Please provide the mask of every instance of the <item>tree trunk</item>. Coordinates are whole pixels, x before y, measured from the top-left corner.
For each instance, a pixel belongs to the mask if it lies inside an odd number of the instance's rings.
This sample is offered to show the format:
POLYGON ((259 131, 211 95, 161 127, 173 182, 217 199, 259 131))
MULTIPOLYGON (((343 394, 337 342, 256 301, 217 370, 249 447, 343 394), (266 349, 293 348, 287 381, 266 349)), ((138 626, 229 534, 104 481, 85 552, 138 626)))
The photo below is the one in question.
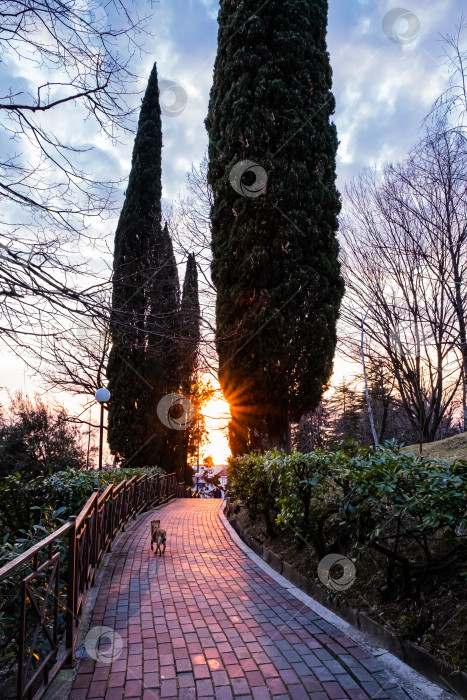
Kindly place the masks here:
MULTIPOLYGON (((365 318, 362 318, 361 329, 361 354, 363 370, 365 389, 365 393, 368 411, 368 415, 373 439, 374 446, 378 448, 379 443, 375 427, 373 415, 369 393, 364 351, 364 326, 366 315, 365 318)), ((369 309, 371 307, 368 307, 367 314, 369 309)))
POLYGON ((466 319, 464 313, 464 303, 462 293, 462 289, 464 281, 458 258, 460 245, 465 243, 465 237, 466 229, 464 228, 461 240, 456 247, 453 243, 451 228, 449 228, 448 233, 449 251, 453 268, 454 286, 453 300, 459 328, 459 341, 462 360, 463 409, 463 431, 467 433, 467 407, 465 398, 467 391, 466 385, 467 377, 467 334, 466 319))
POLYGON ((467 432, 467 343, 463 339, 461 343, 462 361, 462 375, 463 397, 463 432, 467 432))
POLYGON ((466 363, 467 357, 464 359, 463 357, 462 370, 462 378, 463 400, 463 432, 467 432, 467 398, 466 375, 466 363))
POLYGON ((272 408, 266 418, 268 437, 268 450, 278 449, 290 453, 291 446, 290 443, 290 436, 289 413, 287 404, 283 404, 272 408))

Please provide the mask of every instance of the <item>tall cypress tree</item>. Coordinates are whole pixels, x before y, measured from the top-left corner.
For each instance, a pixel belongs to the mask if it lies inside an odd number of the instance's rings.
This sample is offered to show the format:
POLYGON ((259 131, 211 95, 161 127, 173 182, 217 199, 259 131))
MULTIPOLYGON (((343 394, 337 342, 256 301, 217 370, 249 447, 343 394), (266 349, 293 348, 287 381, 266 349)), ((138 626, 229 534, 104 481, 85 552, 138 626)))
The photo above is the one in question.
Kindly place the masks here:
POLYGON ((162 453, 166 428, 157 422, 157 400, 165 392, 171 373, 171 359, 167 352, 167 338, 174 335, 173 326, 178 310, 178 279, 171 241, 167 228, 161 228, 161 160, 162 138, 157 70, 154 64, 142 103, 133 151, 132 164, 124 203, 116 230, 115 243, 111 327, 113 343, 107 369, 110 391, 108 440, 112 453, 122 460, 137 464, 157 464, 162 453))
POLYGON ((148 331, 147 346, 147 360, 151 368, 149 372, 155 385, 168 391, 175 391, 180 384, 179 355, 178 347, 180 330, 179 326, 180 292, 177 266, 173 249, 172 241, 166 223, 159 234, 151 251, 150 264, 151 274, 146 286, 146 293, 148 304, 146 327, 148 331))
POLYGON ((250 445, 255 435, 260 446, 266 433, 268 446, 288 447, 289 422, 299 420, 302 414, 316 407, 331 374, 336 340, 335 327, 343 291, 336 236, 340 200, 335 184, 336 128, 329 120, 335 105, 331 89, 331 70, 326 45, 328 0, 272 0, 265 4, 257 0, 220 0, 218 50, 206 124, 210 140, 208 180, 213 190, 212 225, 213 279, 217 289, 217 347, 219 355, 219 379, 233 414, 233 433, 246 435, 250 445), (255 166, 246 166, 243 161, 251 161, 255 166))
POLYGON ((195 256, 193 252, 188 256, 183 287, 180 315, 180 339, 181 361, 181 389, 183 393, 189 394, 193 383, 197 365, 198 353, 200 338, 200 310, 198 284, 198 276, 195 256))
MULTIPOLYGON (((192 396, 197 380, 199 341, 200 343, 200 310, 197 267, 194 253, 188 254, 183 288, 180 315, 180 386, 182 394, 188 397, 192 396)), ((188 453, 192 426, 189 426, 182 436, 181 453, 181 463, 185 483, 192 482, 187 467, 188 453)))
POLYGON ((151 276, 146 289, 148 301, 148 312, 146 325, 148 332, 146 354, 148 375, 151 379, 152 390, 147 394, 148 401, 147 410, 148 419, 147 450, 149 463, 156 463, 167 471, 179 471, 180 467, 182 439, 179 431, 169 428, 159 420, 156 409, 159 402, 166 394, 178 393, 180 385, 180 293, 178 273, 173 247, 167 224, 165 224, 157 239, 157 245, 153 246, 151 256, 151 276))

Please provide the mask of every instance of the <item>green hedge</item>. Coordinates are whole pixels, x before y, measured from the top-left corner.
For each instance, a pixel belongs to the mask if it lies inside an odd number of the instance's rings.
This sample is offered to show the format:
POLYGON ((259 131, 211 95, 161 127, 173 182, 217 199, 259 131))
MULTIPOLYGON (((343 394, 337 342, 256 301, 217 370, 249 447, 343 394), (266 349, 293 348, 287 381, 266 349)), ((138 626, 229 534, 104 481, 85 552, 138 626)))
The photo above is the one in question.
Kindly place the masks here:
POLYGON ((61 519, 73 514, 77 515, 94 490, 102 491, 110 482, 119 483, 123 480, 148 474, 160 473, 157 468, 142 467, 144 468, 126 468, 102 471, 83 471, 70 468, 28 481, 17 474, 0 479, 0 537, 10 541, 27 528, 39 528, 41 518, 41 509, 47 508, 49 520, 54 518, 54 511, 61 519))
MULTIPOLYGON (((0 567, 4 565, 31 547, 66 521, 69 515, 77 515, 95 490, 103 491, 110 482, 117 484, 134 476, 139 477, 145 474, 159 473, 158 468, 125 468, 99 472, 68 469, 27 482, 18 474, 0 479, 0 567)), ((8 579, 0 583, 0 672, 4 672, 15 664, 18 651, 18 625, 20 602, 20 580, 31 572, 29 562, 8 579)), ((63 631, 65 622, 66 590, 66 547, 68 542, 56 540, 54 550, 62 552, 59 607, 59 628, 63 631)), ((40 597, 45 589, 46 579, 50 572, 46 571, 43 575, 36 578, 33 585, 36 594, 40 597)), ((45 655, 49 648, 47 640, 40 637, 40 654, 45 655)), ((28 623, 32 620, 30 608, 26 612, 28 623)), ((48 616, 45 621, 51 626, 51 620, 48 616)), ((26 647, 30 640, 29 636, 26 640, 26 647)))
POLYGON ((229 459, 229 485, 254 519, 264 513, 271 534, 270 522, 292 529, 298 537, 310 544, 320 558, 332 552, 350 555, 362 547, 370 547, 386 557, 386 575, 389 591, 403 588, 404 595, 409 595, 422 584, 426 577, 451 565, 466 556, 467 516, 467 462, 459 460, 453 463, 435 459, 423 459, 411 453, 403 454, 391 443, 377 449, 352 445, 346 450, 313 452, 308 454, 274 452, 229 459))

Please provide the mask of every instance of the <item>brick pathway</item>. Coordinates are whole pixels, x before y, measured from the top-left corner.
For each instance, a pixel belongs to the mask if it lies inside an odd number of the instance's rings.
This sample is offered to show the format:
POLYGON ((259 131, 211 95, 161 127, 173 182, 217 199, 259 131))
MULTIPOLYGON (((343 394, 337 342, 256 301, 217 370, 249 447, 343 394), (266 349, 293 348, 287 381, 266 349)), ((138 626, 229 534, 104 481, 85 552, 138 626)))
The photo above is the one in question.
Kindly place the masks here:
POLYGON ((378 661, 335 627, 317 615, 267 575, 235 545, 219 520, 219 499, 175 500, 157 512, 168 532, 166 557, 156 558, 149 549, 150 512, 131 530, 120 537, 105 571, 92 617, 86 645, 93 655, 92 640, 99 634, 98 626, 105 626, 117 632, 113 645, 102 639, 103 661, 87 657, 81 662, 69 700, 141 698, 148 700, 183 698, 263 700, 273 697, 277 700, 311 698, 315 700, 407 698, 406 694, 386 675, 378 661))

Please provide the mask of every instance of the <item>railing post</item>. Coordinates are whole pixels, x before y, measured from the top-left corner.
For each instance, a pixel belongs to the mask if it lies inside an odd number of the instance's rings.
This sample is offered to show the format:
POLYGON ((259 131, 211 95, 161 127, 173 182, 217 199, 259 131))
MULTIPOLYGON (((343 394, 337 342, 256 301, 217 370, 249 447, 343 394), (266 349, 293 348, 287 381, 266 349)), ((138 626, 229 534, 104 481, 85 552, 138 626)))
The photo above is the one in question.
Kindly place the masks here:
POLYGON ((132 486, 129 483, 129 481, 127 481, 125 490, 126 492, 126 499, 125 518, 125 522, 126 524, 129 520, 131 516, 131 494, 132 496, 131 490, 132 486))
POLYGON ((66 647, 71 649, 71 657, 70 662, 73 663, 74 643, 75 606, 76 590, 75 592, 76 578, 76 516, 69 516, 72 523, 72 527, 70 527, 68 540, 67 583, 67 600, 66 623, 66 647))
POLYGON ((128 483, 126 480, 125 483, 122 490, 123 490, 122 499, 123 499, 122 504, 122 531, 125 531, 125 528, 127 520, 128 498, 128 483))
POLYGON ((112 546, 113 542, 114 524, 114 485, 112 482, 112 487, 109 496, 109 513, 108 517, 109 529, 109 551, 111 551, 112 546))
POLYGON ((26 631, 26 585, 25 581, 21 581, 21 605, 20 609, 21 611, 20 624, 19 645, 17 685, 17 696, 18 700, 21 700, 23 696, 24 666, 24 652, 26 631))
MULTIPOLYGON (((94 521, 93 544, 93 566, 96 570, 98 564, 99 548, 99 494, 98 492, 95 499, 94 510, 94 521)), ((94 573, 92 584, 94 582, 95 572, 94 573)))

